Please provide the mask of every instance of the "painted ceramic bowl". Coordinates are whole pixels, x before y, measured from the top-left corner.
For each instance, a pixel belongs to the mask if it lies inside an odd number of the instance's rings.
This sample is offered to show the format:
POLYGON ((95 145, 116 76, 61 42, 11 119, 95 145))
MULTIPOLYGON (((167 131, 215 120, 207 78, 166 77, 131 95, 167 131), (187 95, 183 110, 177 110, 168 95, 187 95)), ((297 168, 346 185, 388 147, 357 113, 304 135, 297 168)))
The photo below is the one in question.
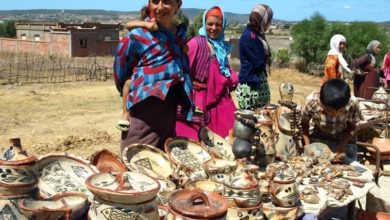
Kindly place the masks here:
POLYGON ((19 200, 17 199, 1 199, 0 202, 1 218, 4 219, 24 220, 25 220, 29 219, 21 213, 19 207, 19 200))
POLYGON ((125 172, 121 173, 101 173, 95 174, 86 179, 86 184, 89 190, 98 198, 102 200, 115 203, 128 204, 132 204, 143 203, 147 201, 151 200, 156 197, 159 190, 160 186, 159 182, 153 178, 148 176, 144 174, 132 172, 125 172))
POLYGON ((182 137, 178 137, 174 138, 168 138, 165 143, 165 150, 169 156, 170 160, 174 162, 177 166, 181 166, 189 170, 194 171, 202 171, 203 169, 202 164, 208 160, 212 159, 211 155, 198 143, 190 139, 182 137))
POLYGON ((156 199, 152 199, 152 200, 137 204, 126 204, 114 203, 105 201, 95 198, 92 202, 89 209, 88 214, 88 219, 95 220, 133 219, 136 220, 155 220, 159 219, 159 215, 157 203, 156 199))
POLYGON ((164 179, 157 179, 160 185, 160 188, 157 195, 157 201, 159 205, 166 205, 168 204, 169 196, 175 191, 177 187, 172 181, 164 179))
POLYGON ((168 156, 164 152, 159 149, 149 145, 143 144, 134 144, 124 148, 122 152, 122 158, 125 164, 129 170, 142 173, 158 179, 168 179, 173 173, 175 169, 175 165, 169 161, 168 156))
POLYGON ((223 194, 226 199, 227 199, 229 206, 230 207, 235 207, 246 208, 258 206, 261 202, 261 196, 260 191, 258 186, 253 188, 246 188, 248 189, 242 188, 235 188, 227 186, 225 186, 225 189, 223 194))
POLYGON ((199 189, 203 191, 214 192, 215 192, 221 195, 223 194, 224 190, 224 185, 220 183, 214 181, 208 180, 201 180, 197 181, 193 181, 188 183, 183 187, 186 189, 192 189, 190 190, 199 189))
POLYGON ((86 179, 93 174, 98 173, 98 170, 93 166, 88 161, 78 157, 69 155, 48 155, 43 157, 38 161, 37 165, 40 177, 39 182, 40 196, 43 198, 49 198, 57 194, 68 192, 79 192, 87 194, 91 199, 92 195, 88 190, 85 184, 86 179))
POLYGON ((91 164, 95 166, 101 172, 123 172, 128 171, 125 165, 117 155, 109 151, 109 150, 104 149, 96 152, 91 156, 90 160, 91 164))
POLYGON ((237 162, 235 161, 223 160, 214 158, 210 160, 204 163, 203 162, 203 167, 209 175, 224 174, 230 174, 235 171, 235 170, 237 167, 237 162))
POLYGON ((217 158, 221 159, 230 160, 234 160, 234 155, 232 149, 232 145, 226 140, 222 137, 216 134, 206 127, 205 126, 201 128, 200 129, 198 133, 198 134, 201 145, 205 147, 210 153, 211 154, 217 158))
POLYGON ((297 203, 299 199, 299 195, 298 186, 296 182, 295 183, 295 179, 287 181, 279 181, 274 178, 275 179, 271 182, 269 192, 270 190, 271 199, 274 205, 281 207, 291 207, 296 206, 297 203))
POLYGON ((30 219, 68 219, 80 219, 83 217, 85 217, 88 210, 89 203, 88 198, 85 194, 79 193, 64 193, 51 197, 53 198, 43 200, 23 199, 19 202, 19 206, 20 210, 24 215, 30 219))
POLYGON ((262 208, 262 204, 259 205, 254 207, 245 208, 241 208, 230 206, 228 209, 227 218, 225 219, 230 220, 244 219, 249 220, 263 220, 264 218, 262 208))

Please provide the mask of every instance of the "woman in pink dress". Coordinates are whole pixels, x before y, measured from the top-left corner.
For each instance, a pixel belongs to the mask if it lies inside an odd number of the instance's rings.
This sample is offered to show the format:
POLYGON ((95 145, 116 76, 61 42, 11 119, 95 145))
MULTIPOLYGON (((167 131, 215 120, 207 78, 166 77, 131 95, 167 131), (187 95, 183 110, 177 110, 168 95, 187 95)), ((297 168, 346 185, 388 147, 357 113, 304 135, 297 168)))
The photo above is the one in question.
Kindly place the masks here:
POLYGON ((224 33, 226 25, 226 19, 224 13, 220 7, 215 6, 205 11, 203 18, 203 26, 199 31, 199 36, 194 37, 187 43, 189 50, 188 54, 190 62, 190 71, 193 81, 192 97, 196 108, 192 121, 187 121, 179 115, 177 119, 176 128, 176 135, 187 137, 198 141, 198 132, 201 126, 206 126, 215 133, 223 137, 228 136, 229 130, 232 129, 235 119, 234 114, 236 108, 230 94, 236 87, 238 83, 238 75, 230 66, 227 57, 231 50, 231 46, 226 43, 224 33))

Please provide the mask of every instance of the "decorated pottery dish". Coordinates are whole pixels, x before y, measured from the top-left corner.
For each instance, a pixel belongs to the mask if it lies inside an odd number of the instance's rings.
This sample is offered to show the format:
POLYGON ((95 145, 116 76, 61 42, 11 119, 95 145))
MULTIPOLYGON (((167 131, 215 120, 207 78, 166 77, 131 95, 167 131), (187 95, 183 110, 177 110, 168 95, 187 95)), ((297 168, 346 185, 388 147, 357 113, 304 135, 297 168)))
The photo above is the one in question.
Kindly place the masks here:
POLYGON ((95 174, 86 179, 86 184, 89 190, 97 197, 105 201, 116 203, 127 204, 133 204, 142 203, 151 200, 155 198, 160 188, 158 181, 144 174, 132 172, 125 172, 121 173, 101 173, 95 174))
POLYGON ((230 160, 234 160, 234 155, 232 149, 232 145, 226 140, 222 137, 216 134, 206 127, 201 127, 198 133, 199 138, 201 142, 202 146, 205 146, 211 154, 218 158, 223 159, 230 160))
POLYGON ((224 185, 220 183, 214 181, 208 180, 201 180, 197 181, 193 181, 188 183, 183 187, 186 189, 190 189, 194 190, 195 189, 199 189, 203 191, 214 192, 215 192, 222 195, 224 191, 224 185))
POLYGON ((94 166, 90 165, 89 161, 74 156, 66 155, 49 155, 45 156, 38 161, 37 165, 40 177, 39 184, 40 194, 42 198, 49 198, 59 193, 68 192, 79 192, 84 193, 92 197, 92 194, 88 190, 85 185, 85 181, 89 176, 98 172, 94 166))
POLYGON ((224 174, 229 174, 233 172, 237 167, 237 162, 235 161, 223 160, 214 158, 210 160, 204 163, 203 162, 203 166, 206 171, 209 175, 224 174))
POLYGON ((27 220, 28 218, 21 213, 19 207, 18 200, 16 199, 1 199, 0 202, 0 209, 2 214, 0 215, 1 217, 1 219, 6 219, 23 220, 27 220))
POLYGON ((165 144, 165 150, 169 156, 171 160, 178 166, 182 166, 187 169, 193 171, 198 171, 203 170, 202 164, 212 158, 210 154, 198 143, 194 141, 187 138, 181 137, 175 138, 168 138, 165 144))
POLYGON ((20 210, 24 215, 30 219, 68 219, 80 219, 85 216, 89 205, 87 196, 81 193, 62 193, 64 194, 59 194, 49 199, 41 200, 23 199, 19 202, 19 206, 20 210))
POLYGON ((91 164, 95 166, 101 172, 123 172, 127 171, 127 169, 125 165, 118 156, 108 150, 104 149, 96 152, 91 156, 90 160, 91 164))
POLYGON ((260 204, 260 205, 252 207, 246 208, 242 208, 230 206, 228 209, 227 218, 225 219, 230 220, 242 219, 249 220, 262 220, 264 219, 263 215, 262 206, 264 204, 260 204))
POLYGON ((168 179, 173 173, 175 169, 175 165, 169 161, 168 156, 164 152, 159 149, 149 145, 143 144, 135 144, 125 147, 122 153, 122 158, 126 165, 129 170, 138 172, 146 174, 155 178, 162 179, 168 179))

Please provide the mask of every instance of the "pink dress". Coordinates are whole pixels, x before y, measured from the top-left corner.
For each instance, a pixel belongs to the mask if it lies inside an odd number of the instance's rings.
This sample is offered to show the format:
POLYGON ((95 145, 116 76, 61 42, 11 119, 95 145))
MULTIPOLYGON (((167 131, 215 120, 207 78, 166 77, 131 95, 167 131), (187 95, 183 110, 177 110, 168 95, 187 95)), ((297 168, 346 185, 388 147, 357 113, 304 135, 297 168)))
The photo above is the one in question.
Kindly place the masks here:
MULTIPOLYGON (((178 116, 176 123, 176 135, 181 136, 188 137, 194 140, 198 140, 198 132, 201 126, 206 126, 215 133, 223 137, 228 136, 230 128, 232 129, 235 119, 234 114, 236 108, 230 94, 236 87, 238 83, 238 74, 230 67, 230 77, 226 77, 220 73, 218 60, 214 57, 210 56, 210 50, 204 50, 204 48, 200 51, 207 51, 200 55, 198 48, 204 43, 202 37, 198 37, 197 40, 192 40, 188 43, 191 74, 193 79, 193 85, 192 96, 195 106, 203 112, 203 115, 196 111, 192 120, 193 121, 187 121, 182 117, 178 116), (202 68, 197 68, 191 65, 205 65, 206 69, 202 68), (207 59, 198 59, 199 56, 203 57, 207 54, 207 59), (203 72, 204 70, 209 73, 205 75, 203 72), (207 63, 198 63, 202 60, 207 63)), ((206 47, 208 48, 206 41, 206 47)))

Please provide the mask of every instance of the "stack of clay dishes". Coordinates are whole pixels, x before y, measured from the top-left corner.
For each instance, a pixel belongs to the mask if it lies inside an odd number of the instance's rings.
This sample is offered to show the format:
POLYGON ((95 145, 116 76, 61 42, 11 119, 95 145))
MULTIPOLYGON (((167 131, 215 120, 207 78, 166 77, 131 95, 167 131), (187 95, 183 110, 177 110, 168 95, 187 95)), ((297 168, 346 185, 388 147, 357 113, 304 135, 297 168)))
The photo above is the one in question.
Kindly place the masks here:
POLYGON ((129 217, 144 216, 147 219, 158 219, 157 196, 160 186, 159 182, 153 178, 141 173, 131 172, 121 172, 117 173, 100 173, 90 176, 86 181, 87 187, 94 195, 94 200, 91 206, 88 214, 91 219, 118 219, 137 219, 129 217))
POLYGON ((168 138, 165 143, 165 151, 168 155, 170 160, 187 173, 188 173, 189 179, 194 180, 203 179, 207 178, 207 174, 203 168, 202 164, 212 158, 208 151, 198 143, 188 138, 182 137, 178 137, 174 138, 168 138))
POLYGON ((222 137, 216 134, 206 127, 204 126, 202 127, 201 127, 198 133, 199 139, 202 145, 203 146, 215 157, 220 159, 231 160, 235 160, 232 148, 232 145, 226 140, 222 137))
POLYGON ((91 164, 95 166, 100 172, 123 172, 128 171, 128 170, 125 165, 118 156, 108 150, 104 149, 96 152, 91 156, 90 160, 91 164))
POLYGON ((22 199, 19 203, 19 208, 21 212, 29 219, 43 220, 50 219, 54 219, 75 220, 85 218, 87 213, 89 204, 88 202, 88 198, 85 194, 79 193, 64 193, 56 195, 49 199, 39 200, 39 201, 32 199, 22 199))
POLYGON ((49 198, 57 194, 60 194, 66 192, 78 192, 87 194, 92 199, 92 194, 88 190, 85 184, 86 179, 93 174, 98 173, 98 171, 90 162, 79 157, 74 156, 67 154, 54 154, 52 155, 47 155, 43 157, 39 160, 37 165, 40 176, 39 186, 41 198, 49 198))

